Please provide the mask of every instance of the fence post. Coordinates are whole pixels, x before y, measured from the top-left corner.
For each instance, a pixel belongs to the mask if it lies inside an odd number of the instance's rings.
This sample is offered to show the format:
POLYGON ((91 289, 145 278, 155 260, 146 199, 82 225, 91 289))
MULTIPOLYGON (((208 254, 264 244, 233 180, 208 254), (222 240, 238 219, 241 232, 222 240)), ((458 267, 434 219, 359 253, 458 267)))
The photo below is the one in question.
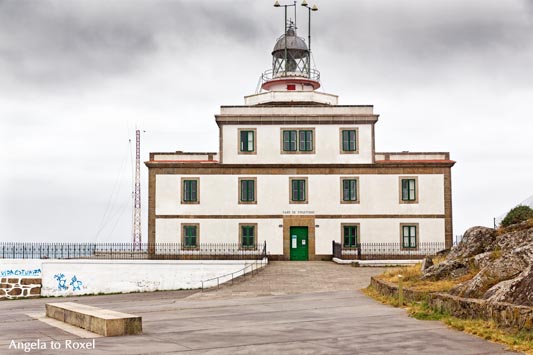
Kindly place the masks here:
POLYGON ((399 303, 399 307, 402 307, 403 303, 403 277, 400 273, 400 275, 398 275, 398 293, 399 303))
POLYGON ((357 243, 357 256, 358 260, 362 260, 361 244, 362 243, 357 243))

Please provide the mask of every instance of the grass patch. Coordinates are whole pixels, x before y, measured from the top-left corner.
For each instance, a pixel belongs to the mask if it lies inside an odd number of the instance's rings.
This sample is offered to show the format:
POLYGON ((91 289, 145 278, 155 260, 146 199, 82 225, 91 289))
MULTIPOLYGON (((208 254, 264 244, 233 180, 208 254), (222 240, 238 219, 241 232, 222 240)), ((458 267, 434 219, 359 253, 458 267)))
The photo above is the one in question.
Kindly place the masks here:
MULTIPOLYGON (((446 279, 436 281, 432 280, 422 280, 421 264, 417 264, 413 265, 391 269, 380 275, 377 278, 391 283, 398 284, 398 276, 400 273, 403 277, 403 286, 413 290, 425 292, 447 292, 460 283, 470 280, 477 274, 479 270, 473 269, 467 274, 458 278, 450 280, 446 279)), ((445 259, 437 260, 436 264, 445 259)))
MULTIPOLYGON (((428 320, 441 321, 452 328, 472 334, 487 340, 503 344, 515 351, 524 352, 529 355, 533 355, 533 332, 521 330, 513 328, 503 328, 491 321, 486 321, 478 319, 461 319, 450 315, 444 312, 438 312, 433 309, 425 302, 410 302, 403 306, 411 317, 421 320, 428 320)), ((369 286, 368 288, 361 290, 367 295, 385 304, 398 307, 398 299, 394 297, 383 296, 373 288, 369 286)))

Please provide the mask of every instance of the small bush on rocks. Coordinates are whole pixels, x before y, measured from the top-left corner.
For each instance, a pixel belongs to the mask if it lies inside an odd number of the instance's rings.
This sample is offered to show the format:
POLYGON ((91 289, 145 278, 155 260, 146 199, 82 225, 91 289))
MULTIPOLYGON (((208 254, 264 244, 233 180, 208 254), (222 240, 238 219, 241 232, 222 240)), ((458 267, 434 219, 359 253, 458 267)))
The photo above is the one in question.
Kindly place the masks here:
POLYGON ((533 210, 528 206, 520 205, 510 210, 505 217, 501 222, 501 227, 505 227, 528 220, 529 218, 533 218, 533 210))

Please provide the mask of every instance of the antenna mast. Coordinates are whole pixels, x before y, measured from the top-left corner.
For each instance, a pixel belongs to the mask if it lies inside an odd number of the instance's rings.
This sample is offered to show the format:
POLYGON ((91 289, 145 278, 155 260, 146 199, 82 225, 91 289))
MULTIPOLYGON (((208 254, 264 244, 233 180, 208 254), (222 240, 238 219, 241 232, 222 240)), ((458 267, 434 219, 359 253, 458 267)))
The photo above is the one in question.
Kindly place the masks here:
POLYGON ((133 243, 134 251, 141 251, 141 196, 140 173, 140 130, 136 130, 136 165, 135 174, 134 197, 134 210, 133 243))

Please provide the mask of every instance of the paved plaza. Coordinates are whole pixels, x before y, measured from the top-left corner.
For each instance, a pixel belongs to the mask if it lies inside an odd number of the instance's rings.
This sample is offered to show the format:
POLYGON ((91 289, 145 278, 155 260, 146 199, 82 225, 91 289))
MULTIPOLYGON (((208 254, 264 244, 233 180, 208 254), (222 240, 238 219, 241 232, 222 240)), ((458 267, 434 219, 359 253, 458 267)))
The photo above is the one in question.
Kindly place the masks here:
POLYGON ((209 292, 181 291, 76 297, 65 299, 37 299, 0 302, 0 354, 27 354, 22 350, 8 350, 12 341, 45 344, 48 349, 32 350, 30 354, 339 354, 454 354, 511 354, 501 346, 461 332, 449 329, 443 323, 432 321, 420 321, 407 317, 404 310, 383 305, 365 296, 358 290, 368 285, 370 276, 383 272, 383 268, 358 268, 326 262, 274 262, 255 276, 209 292), (112 337, 96 337, 91 333, 57 323, 40 321, 45 302, 75 301, 76 302, 142 316, 144 334, 140 336, 112 337), (60 349, 50 349, 50 341, 60 349))

